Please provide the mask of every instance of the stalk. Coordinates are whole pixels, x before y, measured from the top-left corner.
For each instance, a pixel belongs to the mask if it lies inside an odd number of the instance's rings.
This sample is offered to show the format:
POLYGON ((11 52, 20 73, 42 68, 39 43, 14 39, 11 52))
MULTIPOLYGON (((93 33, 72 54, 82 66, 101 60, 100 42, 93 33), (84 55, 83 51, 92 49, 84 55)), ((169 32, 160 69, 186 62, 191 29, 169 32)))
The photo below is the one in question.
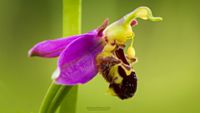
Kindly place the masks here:
MULTIPOLYGON (((54 113, 57 111, 59 113, 75 113, 76 111, 76 104, 77 96, 78 86, 70 86, 58 85, 53 82, 50 86, 44 99, 41 105, 39 113, 54 113), (59 112, 58 109, 60 106, 60 108, 59 112)), ((63 0, 63 37, 82 33, 81 32, 81 0, 63 0)))
POLYGON ((53 100, 55 96, 60 88, 60 85, 57 85, 53 82, 52 82, 46 94, 40 107, 39 113, 48 113, 48 110, 51 104, 51 103, 53 100))
MULTIPOLYGON (((63 0, 63 35, 64 37, 72 35, 80 34, 81 32, 81 17, 82 17, 81 13, 82 4, 82 0, 63 0)), ((64 95, 64 99, 60 106, 60 108, 59 113, 75 113, 76 111, 76 104, 77 100, 78 86, 65 86, 64 90, 63 88, 64 95), (67 89, 70 88, 70 90, 67 89)))
MULTIPOLYGON (((57 92, 57 93, 54 98, 50 105, 47 113, 55 113, 58 108, 62 103, 65 98, 70 98, 66 95, 68 95, 68 93, 73 93, 75 92, 71 92, 71 88, 74 86, 68 86, 60 85, 60 87, 58 91, 57 92)), ((69 110, 72 111, 69 109, 65 111, 65 113, 69 113, 67 112, 72 113, 70 112, 69 111, 69 110)), ((68 106, 67 104, 66 106, 68 106)))
MULTIPOLYGON (((63 0, 63 35, 64 37, 67 36, 78 34, 82 33, 81 32, 81 12, 82 0, 63 0)), ((64 101, 61 103, 59 113, 75 113, 76 111, 76 104, 77 100, 78 86, 65 86, 65 89, 64 87, 63 91, 65 95, 64 101), (67 89, 70 88, 70 90, 67 89)))

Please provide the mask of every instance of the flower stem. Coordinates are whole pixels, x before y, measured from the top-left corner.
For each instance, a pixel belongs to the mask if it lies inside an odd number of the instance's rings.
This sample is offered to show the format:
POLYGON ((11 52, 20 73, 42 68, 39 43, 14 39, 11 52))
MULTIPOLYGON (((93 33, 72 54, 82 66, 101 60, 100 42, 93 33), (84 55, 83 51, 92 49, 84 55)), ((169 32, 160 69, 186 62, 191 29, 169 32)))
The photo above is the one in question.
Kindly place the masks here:
POLYGON ((54 98, 61 86, 56 84, 53 82, 52 82, 46 94, 42 103, 40 107, 40 109, 39 113, 48 113, 48 111, 50 104, 53 100, 54 98))
POLYGON ((46 113, 55 113, 57 109, 60 105, 61 103, 64 99, 67 94, 70 93, 70 89, 74 86, 66 86, 60 85, 60 87, 58 91, 57 92, 57 93, 49 106, 48 112, 46 113))
MULTIPOLYGON (((65 112, 75 113, 76 106, 77 90, 77 86, 70 86, 58 85, 53 82, 50 86, 44 99, 41 106, 40 111, 39 113, 55 113, 57 110, 59 106, 60 108, 59 113, 67 113, 65 112), (74 95, 69 95, 72 94, 74 95)), ((81 0, 63 0, 63 35, 64 37, 77 34, 80 34, 81 30, 81 0)))
POLYGON ((72 35, 79 34, 81 33, 81 5, 82 1, 81 3, 82 0, 63 0, 63 35, 64 37, 72 35))
MULTIPOLYGON (((63 35, 64 37, 72 35, 79 34, 81 33, 81 12, 82 0, 63 0, 63 35)), ((67 87, 71 87, 69 91, 67 92, 64 91, 65 95, 62 96, 65 97, 62 103, 61 102, 59 113, 75 113, 76 111, 76 102, 77 98, 78 86, 65 86, 64 90, 67 90, 67 87)))

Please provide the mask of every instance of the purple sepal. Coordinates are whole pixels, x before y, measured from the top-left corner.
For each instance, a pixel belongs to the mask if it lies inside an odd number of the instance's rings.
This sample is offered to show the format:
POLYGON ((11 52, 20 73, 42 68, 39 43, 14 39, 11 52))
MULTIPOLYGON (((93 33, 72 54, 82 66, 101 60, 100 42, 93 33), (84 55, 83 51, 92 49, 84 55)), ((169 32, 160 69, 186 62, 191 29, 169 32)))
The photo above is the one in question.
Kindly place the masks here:
POLYGON ((101 52, 104 46, 103 44, 102 37, 99 37, 98 34, 97 30, 94 30, 94 31, 87 35, 85 35, 75 40, 67 46, 63 52, 60 55, 58 63, 58 67, 60 72, 57 78, 56 79, 56 83, 66 85, 71 85, 82 84, 87 82, 93 78, 98 72, 98 70, 96 66, 96 58, 97 54, 101 52))
POLYGON ((47 58, 51 58, 58 57, 63 50, 64 50, 66 46, 74 40, 86 34, 81 34, 83 35, 77 35, 64 38, 60 38, 53 40, 47 40, 37 43, 35 46, 30 49, 28 54, 30 57, 35 56, 43 57, 47 58))

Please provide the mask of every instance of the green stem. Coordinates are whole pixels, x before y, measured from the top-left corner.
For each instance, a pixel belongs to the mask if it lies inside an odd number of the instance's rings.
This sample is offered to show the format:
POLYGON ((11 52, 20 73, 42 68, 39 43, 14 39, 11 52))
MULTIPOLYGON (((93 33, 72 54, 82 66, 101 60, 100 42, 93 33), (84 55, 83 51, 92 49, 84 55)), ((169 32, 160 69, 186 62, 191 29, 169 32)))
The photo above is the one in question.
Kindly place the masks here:
POLYGON ((50 105, 48 111, 48 113, 55 113, 57 109, 60 105, 62 101, 63 101, 65 97, 69 92, 72 87, 73 86, 60 86, 59 91, 58 89, 57 93, 53 99, 53 100, 50 105))
MULTIPOLYGON (((77 86, 68 86, 58 85, 53 82, 50 86, 45 97, 41 106, 40 111, 39 113, 55 113, 59 106, 61 106, 61 110, 58 112, 67 113, 65 112, 75 113, 76 106, 77 86), (74 95, 69 95, 72 94, 74 95), (70 104, 69 102, 70 100, 70 104)), ((76 34, 80 34, 81 30, 81 0, 63 0, 63 35, 64 37, 76 34)))
POLYGON ((39 113, 47 113, 48 110, 51 102, 52 102, 55 96, 60 88, 60 85, 53 84, 55 83, 53 82, 52 82, 46 94, 42 103, 40 107, 40 109, 39 113))
MULTIPOLYGON (((79 34, 81 33, 81 12, 82 0, 63 0, 63 35, 64 37, 72 35, 79 34)), ((59 113, 75 113, 76 111, 76 103, 78 90, 78 86, 72 86, 67 94, 67 92, 65 92, 65 98, 61 104, 60 107, 59 113)), ((68 87, 70 86, 65 86, 68 87)), ((66 88, 65 90, 67 90, 66 88)))
POLYGON ((79 34, 81 33, 81 0, 63 0, 63 35, 64 37, 72 35, 79 34))

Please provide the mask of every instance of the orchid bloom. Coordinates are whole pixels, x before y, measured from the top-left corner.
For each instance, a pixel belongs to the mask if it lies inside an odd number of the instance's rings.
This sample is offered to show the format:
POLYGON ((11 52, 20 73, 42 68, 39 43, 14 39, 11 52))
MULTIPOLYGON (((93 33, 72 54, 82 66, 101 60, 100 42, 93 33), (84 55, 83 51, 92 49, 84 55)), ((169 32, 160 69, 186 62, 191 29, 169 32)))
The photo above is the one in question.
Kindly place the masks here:
POLYGON ((140 7, 132 12, 126 15, 122 18, 108 26, 108 20, 105 20, 103 24, 99 27, 87 33, 53 40, 49 40, 37 43, 29 52, 29 56, 37 56, 46 58, 50 58, 59 57, 58 62, 58 66, 52 77, 55 81, 55 83, 65 85, 74 85, 87 83, 89 81, 99 73, 104 77, 106 81, 110 83, 109 90, 112 94, 117 96, 121 99, 125 99, 129 98, 133 96, 136 90, 137 86, 137 80, 135 71, 133 69, 132 64, 134 64, 136 60, 135 53, 133 46, 134 37, 135 35, 131 28, 137 24, 137 17, 146 20, 159 21, 163 18, 157 17, 153 17, 151 11, 148 7, 140 7), (132 39, 132 43, 128 48, 127 52, 124 52, 125 43, 126 43, 128 39, 132 39))

